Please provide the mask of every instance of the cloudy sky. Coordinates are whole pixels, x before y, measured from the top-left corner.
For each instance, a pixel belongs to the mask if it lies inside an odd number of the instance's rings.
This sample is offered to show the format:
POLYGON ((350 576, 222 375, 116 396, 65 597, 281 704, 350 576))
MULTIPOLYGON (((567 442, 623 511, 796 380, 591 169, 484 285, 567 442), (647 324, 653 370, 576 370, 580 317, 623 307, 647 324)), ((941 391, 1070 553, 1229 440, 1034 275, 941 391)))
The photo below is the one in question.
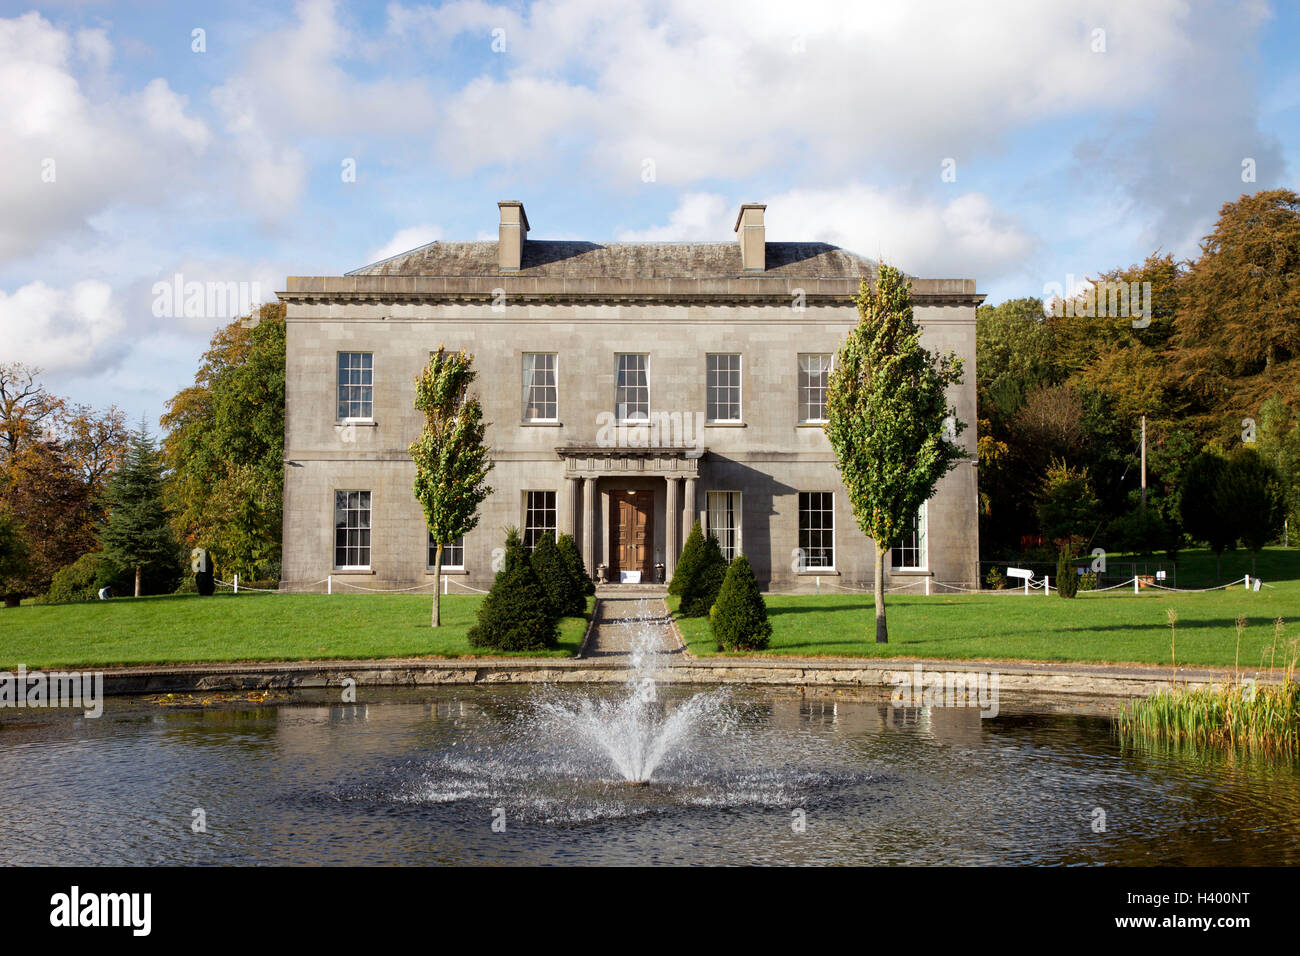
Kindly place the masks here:
POLYGON ((0 357, 38 365, 56 393, 156 420, 167 398, 189 382, 219 315, 177 315, 158 300, 157 283, 246 283, 268 299, 288 275, 334 275, 434 239, 495 238, 497 199, 523 199, 535 238, 727 240, 740 202, 766 201, 769 240, 825 240, 924 276, 975 277, 991 303, 1139 260, 1156 249, 1191 256, 1222 203, 1247 191, 1297 184, 1300 144, 1300 5, 1287 0, 1030 0, 853 2, 722 0, 393 3, 101 3, 86 0, 30 7, 0 1, 0 357))

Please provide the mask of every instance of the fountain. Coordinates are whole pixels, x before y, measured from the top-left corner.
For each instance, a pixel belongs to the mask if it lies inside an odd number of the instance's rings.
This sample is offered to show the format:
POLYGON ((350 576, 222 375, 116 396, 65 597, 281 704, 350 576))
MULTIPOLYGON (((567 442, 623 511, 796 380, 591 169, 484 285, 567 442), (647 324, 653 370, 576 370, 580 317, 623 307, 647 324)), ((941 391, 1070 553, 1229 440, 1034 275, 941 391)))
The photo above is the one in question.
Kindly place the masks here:
POLYGON ((608 759, 628 786, 648 786, 656 769, 669 754, 689 740, 706 719, 718 717, 725 699, 722 690, 699 693, 669 709, 660 704, 656 677, 658 658, 663 651, 645 600, 638 602, 635 615, 624 626, 630 630, 629 672, 626 695, 618 699, 564 698, 542 698, 537 704, 538 731, 570 737, 579 745, 608 759))

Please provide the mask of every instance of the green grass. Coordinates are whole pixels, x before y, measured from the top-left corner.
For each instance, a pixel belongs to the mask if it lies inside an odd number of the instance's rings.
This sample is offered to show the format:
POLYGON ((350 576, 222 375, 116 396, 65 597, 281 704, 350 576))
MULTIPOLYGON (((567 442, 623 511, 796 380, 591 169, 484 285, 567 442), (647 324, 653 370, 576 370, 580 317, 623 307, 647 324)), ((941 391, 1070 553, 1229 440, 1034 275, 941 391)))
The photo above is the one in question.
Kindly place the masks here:
MULTIPOLYGON (((30 668, 75 667, 206 662, 409 657, 505 656, 469 646, 466 637, 483 597, 476 595, 445 595, 441 602, 442 627, 430 628, 431 598, 427 595, 226 594, 204 598, 196 595, 177 595, 99 602, 0 609, 0 668, 12 669, 21 663, 30 668)), ((588 623, 583 617, 563 619, 559 646, 555 650, 508 656, 571 657, 578 651, 588 623)))
MULTIPOLYGON (((1290 567, 1300 564, 1300 553, 1270 549, 1278 554, 1261 554, 1261 578, 1265 556, 1275 563, 1274 587, 1255 592, 1234 590, 1192 594, 1145 591, 1137 596, 1128 591, 1101 593, 1082 592, 1073 601, 1040 592, 933 596, 891 594, 886 597, 889 644, 877 645, 874 640, 874 612, 871 594, 773 595, 765 597, 773 630, 771 644, 762 656, 983 659, 1171 665, 1167 609, 1174 608, 1178 616, 1176 651, 1178 666, 1232 666, 1237 652, 1235 621, 1241 615, 1248 620, 1239 651, 1242 670, 1267 667, 1274 640, 1274 619, 1300 623, 1300 578, 1290 567)), ((718 654, 706 618, 683 618, 677 622, 693 654, 707 656, 718 654)), ((1281 649, 1275 663, 1282 665, 1281 649)), ((676 598, 669 605, 676 612, 676 598)))

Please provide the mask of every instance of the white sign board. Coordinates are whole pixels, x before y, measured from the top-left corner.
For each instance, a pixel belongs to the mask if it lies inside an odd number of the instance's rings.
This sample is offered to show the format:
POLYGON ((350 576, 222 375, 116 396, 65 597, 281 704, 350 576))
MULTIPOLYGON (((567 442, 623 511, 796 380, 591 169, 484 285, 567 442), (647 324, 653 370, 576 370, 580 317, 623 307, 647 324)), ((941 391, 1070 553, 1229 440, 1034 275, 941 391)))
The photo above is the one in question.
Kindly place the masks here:
POLYGON ((1029 570, 1007 567, 1007 576, 1024 579, 1029 579, 1033 577, 1033 572, 1029 570))
POLYGON ((641 571, 620 571, 620 579, 621 583, 640 583, 641 579, 641 571))

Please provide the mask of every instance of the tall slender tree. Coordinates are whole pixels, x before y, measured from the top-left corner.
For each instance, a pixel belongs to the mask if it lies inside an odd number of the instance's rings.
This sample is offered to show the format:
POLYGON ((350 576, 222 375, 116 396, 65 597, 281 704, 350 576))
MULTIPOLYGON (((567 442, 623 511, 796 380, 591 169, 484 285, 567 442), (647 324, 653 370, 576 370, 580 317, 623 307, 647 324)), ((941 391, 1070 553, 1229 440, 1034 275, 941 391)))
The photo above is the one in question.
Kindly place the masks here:
POLYGON ((408 449, 417 467, 413 493, 422 506, 436 550, 434 566, 434 590, 431 622, 434 627, 440 626, 441 563, 444 547, 472 530, 478 522, 478 507, 492 491, 485 478, 493 466, 485 441, 486 426, 479 401, 468 391, 477 374, 473 368, 473 356, 462 350, 452 353, 441 345, 416 381, 415 408, 425 414, 425 428, 408 449))
POLYGON ((126 459, 111 479, 108 490, 109 517, 100 535, 100 543, 106 558, 120 567, 134 571, 134 596, 141 597, 143 576, 146 569, 176 563, 179 557, 179 547, 170 525, 163 497, 163 468, 152 438, 143 422, 133 437, 126 459))
POLYGON ((864 277, 856 300, 861 320, 839 348, 828 386, 826 432, 835 451, 838 467, 859 527, 875 544, 874 595, 877 643, 887 643, 883 574, 885 549, 899 539, 908 521, 933 494, 938 481, 966 454, 954 439, 965 427, 948 401, 947 388, 961 382, 962 364, 951 352, 937 357, 920 345, 920 329, 914 321, 909 282, 901 270, 882 264, 873 287, 864 277))

